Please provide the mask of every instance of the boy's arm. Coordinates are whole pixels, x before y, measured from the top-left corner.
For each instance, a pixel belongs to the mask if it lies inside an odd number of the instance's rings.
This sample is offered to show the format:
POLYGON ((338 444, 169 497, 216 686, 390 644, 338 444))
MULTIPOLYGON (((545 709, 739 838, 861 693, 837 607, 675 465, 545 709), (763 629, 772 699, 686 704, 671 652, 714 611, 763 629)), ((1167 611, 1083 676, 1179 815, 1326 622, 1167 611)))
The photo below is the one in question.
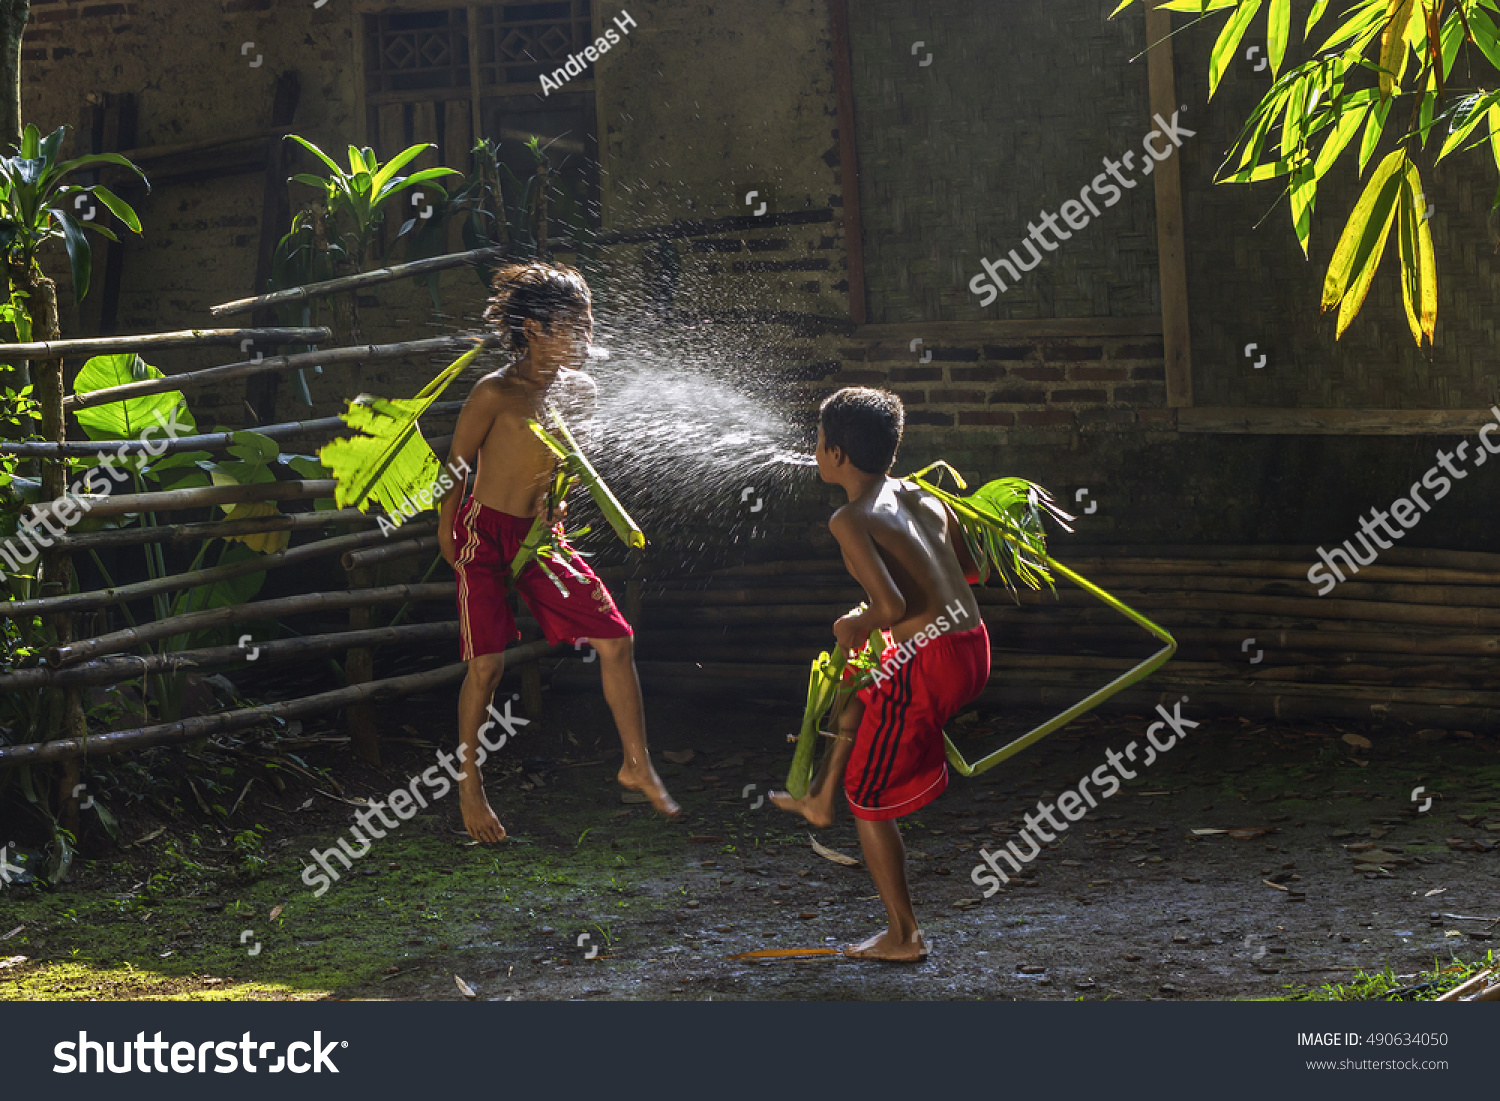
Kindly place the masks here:
MULTIPOLYGON (((449 471, 472 469, 481 447, 494 423, 502 403, 498 384, 482 379, 474 386, 457 419, 445 465, 449 471)), ((451 567, 455 564, 456 556, 452 526, 454 515, 460 502, 465 477, 459 477, 443 494, 438 503, 440 553, 451 567)))
POLYGON ((951 508, 945 502, 939 501, 947 517, 946 532, 947 543, 954 553, 961 568, 966 582, 971 585, 980 584, 980 571, 962 534, 959 520, 951 508))
POLYGON ((866 610, 841 617, 834 625, 834 632, 839 643, 847 649, 856 650, 866 641, 873 630, 889 628, 901 620, 906 610, 906 600, 892 578, 869 532, 868 526, 858 514, 841 510, 830 519, 829 528, 841 547, 849 571, 865 590, 869 606, 866 610))

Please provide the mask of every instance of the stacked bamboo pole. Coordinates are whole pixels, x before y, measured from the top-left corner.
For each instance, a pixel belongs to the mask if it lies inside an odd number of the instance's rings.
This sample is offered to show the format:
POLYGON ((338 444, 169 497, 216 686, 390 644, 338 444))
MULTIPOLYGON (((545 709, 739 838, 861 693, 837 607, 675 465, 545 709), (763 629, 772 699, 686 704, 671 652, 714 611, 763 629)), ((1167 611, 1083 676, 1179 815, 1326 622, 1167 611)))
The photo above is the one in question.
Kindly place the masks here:
MULTIPOLYGON (((1098 545, 1057 551, 1064 562, 1174 632, 1180 655, 1142 686, 1110 700, 1111 709, 1141 709, 1186 695, 1209 708, 1249 715, 1290 718, 1396 719, 1443 728, 1500 729, 1500 554, 1393 548, 1322 598, 1305 575, 1318 558, 1316 547, 1130 547, 1098 545)), ((808 659, 831 644, 830 624, 864 596, 835 559, 765 563, 658 579, 648 588, 638 636, 641 681, 657 691, 733 694, 748 698, 796 699, 805 687, 808 659)), ((1066 706, 1127 667, 1151 647, 1151 639, 1085 594, 1060 583, 1057 594, 1022 592, 1018 602, 994 587, 977 593, 993 647, 994 671, 985 699, 994 703, 1043 707, 1066 706)), ((565 687, 580 674, 564 667, 555 683, 565 687)))

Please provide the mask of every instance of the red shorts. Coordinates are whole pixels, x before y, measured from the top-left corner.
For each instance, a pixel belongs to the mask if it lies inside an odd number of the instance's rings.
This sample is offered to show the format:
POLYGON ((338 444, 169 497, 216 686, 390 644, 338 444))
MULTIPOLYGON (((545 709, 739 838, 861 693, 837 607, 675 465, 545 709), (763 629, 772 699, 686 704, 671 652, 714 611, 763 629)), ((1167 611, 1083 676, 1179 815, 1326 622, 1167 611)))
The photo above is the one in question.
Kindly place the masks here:
MULTIPOLYGON (((458 509, 454 523, 458 607, 462 660, 467 661, 479 655, 501 652, 521 635, 506 599, 509 582, 509 564, 532 527, 533 518, 515 516, 484 506, 471 496, 458 509)), ((548 567, 567 591, 564 595, 534 560, 525 565, 514 584, 552 644, 598 638, 631 636, 633 630, 617 609, 609 591, 582 558, 573 557, 566 564, 548 559, 548 567)), ((561 524, 554 528, 557 537, 561 536, 561 524)))
POLYGON ((884 668, 892 672, 857 694, 865 709, 845 775, 845 789, 852 813, 860 819, 879 820, 899 817, 923 808, 946 789, 948 776, 943 739, 943 725, 982 692, 990 673, 990 643, 984 623, 968 630, 940 634, 919 648, 914 637, 906 645, 916 650, 903 664, 890 647, 882 656, 884 668))

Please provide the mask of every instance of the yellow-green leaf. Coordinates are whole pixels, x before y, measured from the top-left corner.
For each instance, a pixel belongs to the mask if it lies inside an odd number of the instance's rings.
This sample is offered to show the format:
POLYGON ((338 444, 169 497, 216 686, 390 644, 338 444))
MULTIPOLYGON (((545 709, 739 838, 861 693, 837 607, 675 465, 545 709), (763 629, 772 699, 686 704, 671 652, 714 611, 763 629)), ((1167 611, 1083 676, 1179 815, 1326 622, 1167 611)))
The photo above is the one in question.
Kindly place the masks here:
POLYGON ((1404 72, 1408 55, 1408 32, 1417 8, 1414 0, 1387 0, 1387 17, 1382 33, 1379 60, 1380 70, 1379 81, 1382 97, 1388 97, 1404 72))
POLYGON ((1291 206, 1295 232, 1306 259, 1308 255, 1308 243, 1317 190, 1317 176, 1313 165, 1306 165, 1294 175, 1290 193, 1291 206))
POLYGON ((1267 28, 1268 54, 1270 61, 1273 79, 1278 75, 1283 61, 1290 30, 1290 0, 1273 0, 1268 13, 1267 28))
POLYGON ((1323 290, 1321 309, 1325 312, 1336 306, 1340 307, 1336 336, 1341 336, 1362 305, 1388 238, 1395 212, 1396 199, 1402 185, 1400 171, 1407 162, 1405 151, 1398 149, 1389 154, 1376 168, 1348 220, 1329 265, 1323 290))
POLYGON ((1260 8, 1262 0, 1245 0, 1235 11, 1226 22, 1219 35, 1212 50, 1209 69, 1210 99, 1214 94, 1224 74, 1236 56, 1239 45, 1251 21, 1260 8))
POLYGON ((1312 29, 1318 23, 1325 12, 1328 5, 1329 0, 1317 0, 1309 14, 1304 33, 1304 40, 1309 37, 1312 29))
POLYGON ((389 514, 415 506, 421 510, 420 494, 438 482, 442 467, 417 430, 418 418, 484 347, 478 344, 447 367, 414 398, 386 400, 365 395, 350 401, 348 411, 341 415, 345 422, 365 434, 333 441, 318 451, 318 457, 337 480, 335 499, 339 508, 355 507, 367 512, 371 501, 379 502, 389 514))
POLYGON ((1346 147, 1369 111, 1369 104, 1356 107, 1346 108, 1319 152, 1314 168, 1315 174, 1319 178, 1326 174, 1346 147))
POLYGON ((1416 165, 1408 162, 1402 181, 1402 188, 1399 207, 1400 231, 1398 236, 1402 274, 1403 301, 1410 329, 1419 347, 1430 346, 1434 342, 1437 313, 1437 279, 1434 248, 1430 225, 1426 217, 1427 203, 1419 170, 1416 165))

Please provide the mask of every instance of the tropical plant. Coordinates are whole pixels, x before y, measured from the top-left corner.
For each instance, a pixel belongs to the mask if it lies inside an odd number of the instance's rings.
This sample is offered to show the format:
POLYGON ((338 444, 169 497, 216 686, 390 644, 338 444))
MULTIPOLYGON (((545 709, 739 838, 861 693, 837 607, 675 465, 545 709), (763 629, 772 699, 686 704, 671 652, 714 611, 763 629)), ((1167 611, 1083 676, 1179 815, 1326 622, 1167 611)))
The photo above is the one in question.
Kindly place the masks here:
MULTIPOLYGON (((330 172, 327 177, 301 172, 290 178, 317 190, 317 198, 293 217, 290 229, 278 244, 272 258, 272 289, 284 289, 360 272, 376 255, 390 202, 403 192, 421 184, 437 203, 447 199, 445 190, 434 181, 458 172, 446 167, 420 169, 407 175, 398 175, 412 160, 436 146, 428 142, 412 145, 381 166, 372 148, 348 147, 348 171, 306 138, 293 134, 287 136, 317 157, 330 172)), ((353 291, 334 300, 335 315, 343 338, 355 344, 361 340, 357 293, 353 291)), ((281 307, 282 322, 307 324, 311 316, 310 307, 281 307)), ((293 378, 303 402, 312 404, 300 369, 293 378)), ((397 239, 409 233, 418 219, 410 220, 399 229, 397 239)))
MULTIPOLYGON (((1307 61, 1281 74, 1292 26, 1291 0, 1269 0, 1265 28, 1273 85, 1253 110, 1219 170, 1218 182, 1250 182, 1285 177, 1294 231, 1306 256, 1319 184, 1346 152, 1355 157, 1361 177, 1376 153, 1398 100, 1410 105, 1389 130, 1397 146, 1377 162, 1343 228, 1324 277, 1321 310, 1338 310, 1336 334, 1340 337, 1360 311, 1395 227, 1404 307, 1410 330, 1419 347, 1433 343, 1437 316, 1437 266, 1420 161, 1434 166, 1452 154, 1484 145, 1500 170, 1500 5, 1493 0, 1350 0, 1336 27, 1307 61), (1465 85, 1452 80, 1461 56, 1465 85), (1434 155, 1428 143, 1435 135, 1441 142, 1434 155)), ((1262 5, 1262 0, 1175 0, 1155 6, 1172 11, 1228 16, 1208 57, 1209 94, 1212 98, 1262 5)), ((1329 11, 1329 0, 1315 0, 1302 30, 1306 40, 1329 11)), ((1491 224, 1500 209, 1499 189, 1491 206, 1491 224)), ((1137 1, 1123 0, 1112 17, 1137 1)))
POLYGON ((101 164, 114 164, 128 169, 145 179, 140 169, 118 153, 92 154, 66 160, 58 159, 67 127, 61 126, 43 140, 36 125, 27 125, 14 156, 0 158, 0 253, 10 269, 11 285, 31 297, 42 274, 36 256, 47 241, 61 238, 70 262, 75 300, 81 300, 90 288, 93 250, 83 230, 88 229, 116 242, 116 234, 95 219, 93 211, 80 213, 85 199, 96 199, 133 232, 141 234, 141 225, 134 209, 102 184, 82 185, 64 183, 65 178, 77 171, 101 164))

